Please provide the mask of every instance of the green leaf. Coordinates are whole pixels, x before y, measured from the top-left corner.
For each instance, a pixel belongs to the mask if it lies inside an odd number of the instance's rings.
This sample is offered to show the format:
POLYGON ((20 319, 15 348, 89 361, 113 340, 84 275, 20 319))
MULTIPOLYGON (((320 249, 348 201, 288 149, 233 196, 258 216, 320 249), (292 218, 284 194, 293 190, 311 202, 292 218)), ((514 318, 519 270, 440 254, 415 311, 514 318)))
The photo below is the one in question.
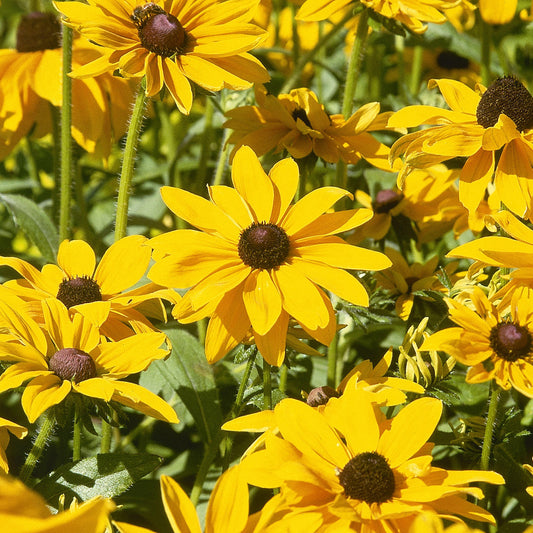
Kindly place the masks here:
POLYGON ((34 488, 53 506, 60 495, 64 493, 69 503, 74 497, 81 501, 86 501, 98 495, 110 498, 117 496, 129 488, 135 482, 156 469, 161 463, 161 459, 155 455, 147 454, 141 454, 107 453, 64 465, 37 484, 34 488))
POLYGON ((55 262, 59 245, 59 238, 58 233, 54 225, 44 210, 31 200, 21 195, 9 194, 0 194, 0 201, 8 208, 12 215, 15 223, 32 241, 38 248, 46 261, 51 262, 55 262))
POLYGON ((146 372, 150 373, 152 378, 154 373, 159 373, 158 379, 162 391, 165 386, 169 386, 175 390, 193 418, 201 438, 206 443, 210 443, 218 433, 223 422, 222 413, 219 401, 217 388, 212 369, 206 359, 204 351, 198 340, 187 332, 178 328, 175 324, 170 324, 162 328, 169 338, 172 344, 172 351, 170 357, 164 361, 154 361, 146 372))

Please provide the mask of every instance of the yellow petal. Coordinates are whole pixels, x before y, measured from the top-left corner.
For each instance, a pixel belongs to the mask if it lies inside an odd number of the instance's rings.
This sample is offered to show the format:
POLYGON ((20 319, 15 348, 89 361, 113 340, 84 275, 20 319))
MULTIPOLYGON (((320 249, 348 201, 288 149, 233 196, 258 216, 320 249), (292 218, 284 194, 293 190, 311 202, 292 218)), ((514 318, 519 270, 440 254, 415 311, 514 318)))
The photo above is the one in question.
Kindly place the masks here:
POLYGON ((22 406, 27 416, 30 423, 34 423, 40 415, 46 411, 50 407, 61 403, 69 393, 71 389, 71 383, 68 381, 62 381, 59 377, 54 374, 37 377, 27 384, 22 397, 22 406))
POLYGON ((437 86, 449 106, 453 111, 457 111, 475 116, 480 99, 480 95, 471 89, 465 84, 455 80, 449 79, 442 79, 438 80, 434 79, 429 81, 428 88, 431 89, 437 86))
POLYGON ((251 321, 253 329, 260 335, 264 335, 270 330, 281 314, 282 308, 282 301, 281 296, 275 284, 272 280, 268 271, 261 269, 255 269, 250 273, 245 282, 243 292, 243 299, 248 316, 251 321))
POLYGON ((285 359, 286 346, 287 342, 287 330, 289 322, 289 315, 284 311, 282 311, 277 321, 264 336, 254 332, 254 340, 262 356, 270 365, 279 367, 285 359))
POLYGON ((162 63, 164 81, 166 86, 169 90, 180 112, 188 115, 192 106, 193 97, 190 83, 172 59, 166 58, 162 63))
POLYGON ((297 190, 299 181, 299 170, 298 166, 294 160, 289 157, 278 162, 273 166, 268 174, 274 185, 274 206, 271 221, 277 223, 283 218, 297 190))
POLYGON ((230 215, 237 225, 242 229, 244 229, 251 225, 253 221, 253 217, 245 201, 234 188, 221 185, 208 187, 210 197, 214 204, 221 208, 225 212, 230 215))
POLYGON ((175 533, 202 533, 195 507, 178 483, 168 476, 162 475, 160 479, 162 498, 166 514, 172 528, 175 533))
POLYGON ((60 245, 57 258, 57 263, 67 275, 70 278, 86 276, 92 277, 96 264, 96 260, 94 252, 88 243, 84 241, 78 240, 69 241, 65 240, 60 245))

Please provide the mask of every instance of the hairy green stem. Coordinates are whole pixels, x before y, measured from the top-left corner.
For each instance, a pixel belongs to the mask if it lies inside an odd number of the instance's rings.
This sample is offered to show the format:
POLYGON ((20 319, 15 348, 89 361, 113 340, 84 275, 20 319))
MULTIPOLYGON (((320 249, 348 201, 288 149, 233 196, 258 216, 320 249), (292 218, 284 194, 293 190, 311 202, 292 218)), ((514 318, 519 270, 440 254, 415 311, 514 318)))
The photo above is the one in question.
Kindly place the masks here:
POLYGON ((230 147, 229 143, 227 142, 231 133, 229 129, 224 129, 224 132, 221 146, 218 158, 217 164, 213 181, 213 185, 218 185, 222 184, 223 180, 224 172, 227 163, 230 147))
POLYGON ((271 372, 271 365, 263 359, 263 410, 272 410, 272 395, 271 372))
POLYGON ((37 463, 43 452, 47 442, 52 435, 55 427, 55 417, 52 410, 50 408, 44 416, 44 418, 32 448, 24 464, 21 469, 19 476, 20 480, 24 483, 27 483, 37 463))
POLYGON ((205 123, 201 143, 200 161, 199 161, 196 179, 196 183, 204 184, 206 180, 208 164, 209 162, 211 145, 213 134, 213 123, 214 107, 213 100, 207 96, 206 101, 204 116, 205 123))
POLYGON ((338 346, 338 333, 336 333, 333 339, 328 348, 328 352, 327 356, 328 362, 327 381, 327 385, 333 388, 336 388, 337 374, 337 368, 338 346))
POLYGON ((489 466, 492 448, 493 435, 501 390, 498 385, 491 381, 491 390, 490 394, 488 412, 487 416, 480 463, 480 468, 483 470, 489 470, 489 466))
POLYGON ((421 79, 422 69, 422 61, 424 49, 422 45, 416 45, 413 49, 413 58, 411 67, 410 86, 410 91, 412 95, 417 95, 419 91, 421 79))
POLYGON ((141 83, 137 94, 128 129, 119 184, 115 224, 115 242, 126 236, 130 190, 133 175, 136 151, 139 139, 145 107, 146 98, 144 84, 141 83))
POLYGON ((73 30, 65 25, 63 25, 62 34, 62 96, 60 146, 60 194, 59 217, 59 234, 60 242, 69 237, 72 175, 72 138, 71 134, 72 114, 72 81, 68 74, 71 70, 72 64, 72 50, 73 30))
POLYGON ((82 425, 82 420, 81 416, 80 409, 76 402, 74 412, 73 438, 73 461, 77 461, 81 459, 81 447, 82 425))
POLYGON ((492 79, 490 62, 491 64, 491 54, 492 26, 484 22, 480 16, 481 36, 481 78, 482 84, 487 88, 492 79))
POLYGON ((112 427, 109 423, 102 419, 101 430, 101 436, 100 449, 101 453, 109 453, 111 449, 112 433, 112 427))

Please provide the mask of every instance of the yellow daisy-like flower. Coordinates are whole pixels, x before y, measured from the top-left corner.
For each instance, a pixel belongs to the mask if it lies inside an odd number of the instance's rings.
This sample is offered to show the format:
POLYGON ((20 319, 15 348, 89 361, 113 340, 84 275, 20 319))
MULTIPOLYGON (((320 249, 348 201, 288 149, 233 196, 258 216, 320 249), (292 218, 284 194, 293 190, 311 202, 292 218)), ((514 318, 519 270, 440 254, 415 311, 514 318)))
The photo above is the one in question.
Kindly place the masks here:
POLYGON ((78 313, 72 316, 62 303, 54 299, 42 300, 44 329, 30 318, 0 301, 0 314, 10 333, 17 338, 18 342, 0 340, 0 360, 14 363, 6 369, 0 377, 0 392, 16 388, 27 382, 22 397, 22 406, 30 422, 34 422, 46 410, 64 401, 71 392, 108 402, 114 401, 164 421, 177 424, 178 419, 174 410, 159 397, 137 384, 119 380, 147 368, 153 360, 162 359, 168 354, 168 350, 159 347, 167 340, 165 334, 153 332, 137 334, 116 342, 107 342, 102 339, 98 327, 78 313))
POLYGON ((404 154, 404 166, 398 177, 400 186, 406 173, 415 168, 426 168, 431 165, 457 157, 467 157, 460 174, 459 192, 460 200, 470 213, 475 212, 483 199, 488 186, 493 180, 499 198, 513 212, 522 217, 532 211, 533 171, 530 162, 533 158, 533 97, 517 79, 512 77, 498 78, 487 90, 480 86, 481 96, 460 82, 452 80, 430 80, 428 87, 438 87, 451 110, 421 105, 409 106, 395 113, 389 121, 389 126, 398 127, 434 126, 404 136, 396 141, 391 148, 391 161, 404 154), (496 164, 496 157, 501 149, 501 154, 496 164))
POLYGON ((497 0, 479 0, 479 9, 482 19, 487 23, 493 25, 500 25, 509 23, 513 18, 516 12, 518 0, 507 0, 504 2, 497 0))
POLYGON ((467 383, 480 383, 493 380, 505 390, 514 388, 526 396, 533 397, 533 300, 521 298, 518 294, 512 298, 509 313, 496 306, 488 299, 480 288, 476 287, 470 295, 471 306, 446 298, 449 309, 449 317, 458 326, 437 331, 422 344, 420 350, 439 350, 447 353, 463 364, 470 367, 466 377, 467 383))
POLYGON ((21 481, 5 476, 0 476, 0 520, 4 531, 20 533, 46 533, 72 531, 79 533, 104 533, 108 524, 109 515, 116 508, 112 501, 101 497, 94 498, 74 508, 53 515, 42 496, 26 487, 21 481))
POLYGON ((193 97, 191 81, 211 91, 218 91, 224 88, 243 89, 250 87, 255 82, 263 83, 269 80, 269 75, 260 62, 247 52, 264 40, 267 34, 260 28, 250 22, 259 0, 157 0, 153 2, 138 0, 90 0, 89 5, 78 2, 55 2, 55 6, 66 18, 66 23, 76 29, 87 39, 112 51, 104 59, 95 61, 72 72, 73 77, 91 77, 105 72, 117 70, 125 78, 146 76, 146 96, 155 96, 165 86, 172 95, 177 106, 182 113, 188 114, 191 108, 193 97))
POLYGON ((155 249, 155 263, 147 276, 158 284, 179 288, 192 287, 174 309, 172 315, 185 324, 210 315, 206 339, 206 355, 210 362, 217 361, 240 342, 253 326, 255 341, 264 358, 271 364, 279 366, 283 361, 289 317, 293 317, 309 335, 327 346, 337 330, 333 307, 323 288, 354 304, 368 306, 368 295, 362 284, 344 269, 377 270, 389 267, 390 261, 381 253, 349 245, 335 234, 351 229, 368 220, 372 212, 364 209, 326 213, 336 201, 351 194, 337 187, 323 187, 309 193, 294 205, 289 205, 298 188, 299 173, 297 164, 290 157, 278 162, 267 175, 262 168, 256 154, 245 145, 236 152, 232 168, 233 188, 222 186, 209 187, 210 201, 181 189, 163 186, 161 193, 164 201, 174 213, 202 231, 179 230, 160 235, 147 243, 155 249))
MULTIPOLYGON (((50 104, 59 108, 62 104, 61 71, 62 67, 61 26, 56 16, 50 13, 33 12, 22 17, 17 30, 16 48, 0 50, 0 76, 2 80, 0 91, 0 158, 5 157, 30 130, 35 137, 41 137, 53 130, 50 104)), ((73 80, 72 89, 72 134, 77 143, 87 151, 103 158, 109 157, 113 142, 120 138, 125 131, 133 94, 130 84, 125 80, 105 73, 95 78, 84 80, 73 80)), ((73 66, 78 67, 103 56, 98 48, 75 37, 73 44, 73 66)))
POLYGON ((23 438, 27 435, 28 431, 25 427, 10 421, 4 418, 0 418, 0 471, 6 473, 9 471, 9 467, 5 451, 10 441, 10 433, 19 439, 23 438))
MULTIPOLYGON (((403 24, 412 31, 416 33, 424 33, 428 27, 423 22, 429 22, 441 24, 447 20, 442 11, 457 6, 461 0, 360 0, 360 3, 382 16, 393 19, 403 24)), ((353 0, 306 0, 298 12, 296 18, 300 20, 315 21, 327 19, 350 4, 353 0)))
MULTIPOLYGON (((150 260, 151 251, 145 244, 148 238, 138 235, 132 235, 119 240, 110 246, 98 264, 94 252, 88 243, 81 240, 63 241, 60 245, 57 258, 57 265, 47 264, 40 271, 25 261, 15 257, 0 257, 0 265, 6 265, 17 271, 24 278, 6 282, 4 286, 11 290, 22 299, 30 302, 52 297, 58 299, 73 312, 79 312, 92 320, 101 324, 101 333, 115 340, 131 335, 136 331, 149 331, 154 329, 143 313, 161 320, 165 319, 166 315, 161 298, 176 302, 179 298, 178 294, 150 283, 133 289, 127 290, 139 282, 147 270, 150 260)), ((35 309, 34 318, 38 318, 42 312, 39 304, 35 309)))
POLYGON ((287 150, 292 157, 299 159, 307 156, 312 153, 330 163, 336 163, 341 159, 348 163, 356 163, 362 158, 379 168, 390 171, 391 167, 388 162, 389 149, 367 132, 384 129, 391 113, 379 113, 380 105, 376 102, 364 105, 346 121, 341 114, 329 115, 312 91, 306 88, 293 89, 289 94, 269 95, 264 87, 256 86, 256 96, 257 106, 244 106, 225 113, 229 120, 224 123, 224 127, 234 130, 227 141, 236 145, 233 154, 241 146, 246 145, 251 147, 259 157, 273 149, 275 153, 287 150))
POLYGON ((443 403, 433 398, 419 398, 406 406, 393 419, 387 419, 372 401, 372 397, 366 391, 350 388, 339 398, 331 398, 326 406, 320 411, 294 399, 284 399, 276 405, 273 416, 277 432, 266 431, 263 446, 246 456, 240 463, 246 479, 251 484, 266 488, 280 487, 281 507, 290 515, 318 515, 319 523, 315 531, 353 531, 362 532, 407 531, 414 519, 423 512, 454 518, 463 517, 495 524, 492 514, 465 499, 467 493, 479 499, 484 496, 480 489, 467 486, 472 482, 504 483, 503 477, 492 471, 451 471, 432 466, 431 450, 433 446, 428 440, 439 422, 443 403))

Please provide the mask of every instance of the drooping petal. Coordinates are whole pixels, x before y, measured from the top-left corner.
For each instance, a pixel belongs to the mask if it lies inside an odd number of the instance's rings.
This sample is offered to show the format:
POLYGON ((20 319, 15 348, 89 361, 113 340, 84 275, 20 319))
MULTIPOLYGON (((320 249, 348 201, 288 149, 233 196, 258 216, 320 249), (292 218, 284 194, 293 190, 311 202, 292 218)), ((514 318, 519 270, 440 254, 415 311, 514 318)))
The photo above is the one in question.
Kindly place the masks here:
POLYGON ((260 269, 254 269, 250 274, 245 281, 243 291, 243 300, 253 328, 260 335, 264 335, 270 330, 281 314, 282 308, 282 299, 280 294, 276 285, 272 280, 268 270, 260 269))
POLYGON ((54 374, 37 377, 27 384, 22 396, 22 406, 27 416, 30 423, 34 423, 40 415, 46 411, 49 407, 59 404, 64 400, 71 390, 71 383, 68 381, 62 381, 59 377, 54 374))

